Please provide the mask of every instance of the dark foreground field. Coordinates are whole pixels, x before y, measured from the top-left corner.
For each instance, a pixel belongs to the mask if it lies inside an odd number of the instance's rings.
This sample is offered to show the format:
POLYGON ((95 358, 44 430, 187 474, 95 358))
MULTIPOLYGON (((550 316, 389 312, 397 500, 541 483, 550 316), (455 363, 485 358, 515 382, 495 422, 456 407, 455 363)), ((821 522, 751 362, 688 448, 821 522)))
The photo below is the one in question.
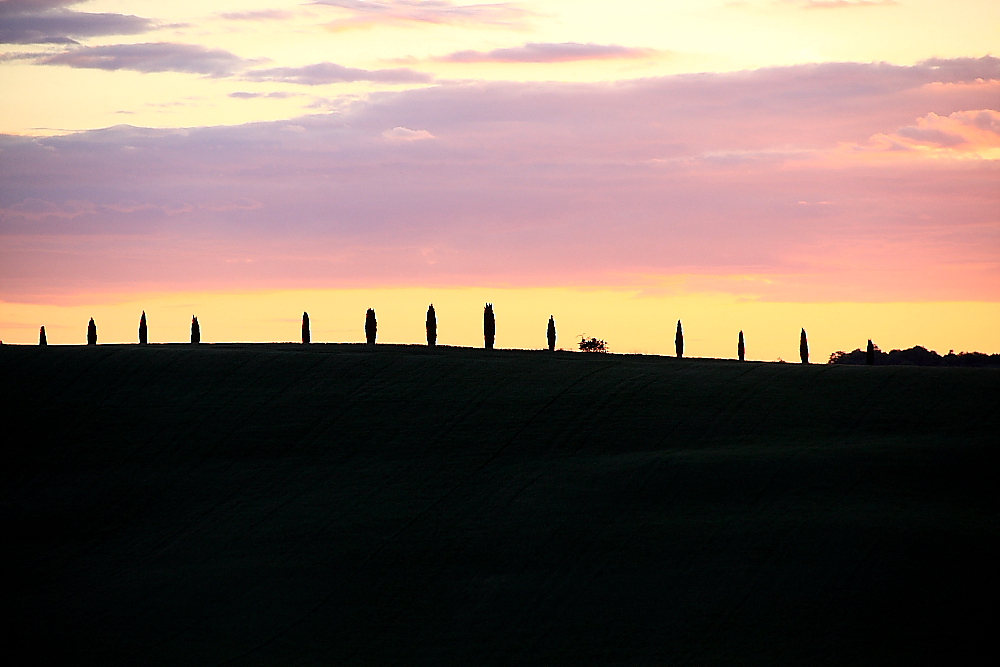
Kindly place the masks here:
POLYGON ((808 665, 963 664, 986 645, 992 653, 996 605, 997 463, 1000 370, 813 366, 557 353, 321 345, 176 346, 0 347, 3 424, 3 541, 8 573, 5 650, 28 649, 29 662, 114 665, 808 665))

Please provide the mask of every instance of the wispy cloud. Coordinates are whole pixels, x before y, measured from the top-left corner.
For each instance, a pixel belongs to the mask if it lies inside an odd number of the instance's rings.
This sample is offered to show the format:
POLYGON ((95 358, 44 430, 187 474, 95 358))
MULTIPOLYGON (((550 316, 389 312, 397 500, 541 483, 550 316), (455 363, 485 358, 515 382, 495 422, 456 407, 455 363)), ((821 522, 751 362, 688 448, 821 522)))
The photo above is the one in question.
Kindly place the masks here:
MULTIPOLYGON (((407 68, 374 69, 352 68, 329 62, 323 62, 299 67, 251 68, 261 64, 261 60, 244 58, 224 49, 213 49, 199 45, 164 42, 156 43, 121 44, 76 48, 55 54, 34 53, 30 54, 15 54, 9 58, 34 60, 36 64, 111 71, 130 70, 144 73, 173 72, 200 74, 212 77, 238 77, 246 81, 287 83, 312 86, 361 81, 367 81, 391 84, 414 83, 429 83, 434 79, 431 75, 407 68)), ((233 93, 233 97, 241 98, 262 97, 258 93, 233 93)), ((273 97, 288 96, 281 92, 267 95, 273 97)))
POLYGON ((295 12, 287 10, 275 9, 258 10, 239 12, 225 12, 218 15, 226 20, 247 21, 259 21, 282 20, 288 19, 295 16, 295 12))
POLYGON ((855 8, 898 5, 899 3, 894 0, 782 0, 782 4, 793 4, 808 9, 824 9, 855 8))
POLYGON ((536 14, 516 4, 506 2, 483 4, 456 4, 447 0, 385 0, 377 1, 355 0, 317 0, 311 4, 339 9, 347 15, 327 24, 328 28, 335 31, 386 25, 426 24, 472 26, 487 26, 513 28, 523 28, 527 19, 536 14))
POLYGON ((278 91, 267 93, 261 93, 241 91, 237 91, 228 94, 229 97, 237 99, 253 99, 260 98, 283 99, 300 95, 299 93, 294 93, 282 91, 278 91))
POLYGON ((628 59, 648 58, 658 54, 654 49, 627 47, 613 44, 607 45, 588 43, 564 42, 566 43, 527 43, 520 47, 500 48, 485 52, 470 50, 459 51, 435 59, 444 62, 468 63, 483 62, 524 63, 553 63, 585 60, 628 59))
POLYGON ((401 141, 405 142, 416 141, 434 138, 432 134, 425 130, 413 130, 403 127, 396 127, 382 133, 383 137, 391 141, 401 141))
POLYGON ((407 68, 398 68, 369 70, 358 68, 352 68, 328 62, 324 62, 300 67, 283 67, 252 70, 244 73, 243 80, 259 82, 282 82, 313 86, 345 82, 368 81, 386 83, 427 83, 433 79, 430 75, 407 68))
POLYGON ((146 33, 161 26, 157 21, 137 16, 112 13, 88 13, 75 11, 65 8, 69 5, 79 4, 82 0, 3 0, 0 4, 0 43, 15 44, 77 44, 76 38, 82 38, 111 35, 128 35, 146 33))
POLYGON ((121 44, 79 48, 38 59, 38 64, 57 65, 79 68, 109 70, 131 70, 146 73, 171 71, 201 74, 217 77, 229 76, 257 61, 244 59, 224 49, 211 49, 200 45, 161 42, 157 43, 121 44))

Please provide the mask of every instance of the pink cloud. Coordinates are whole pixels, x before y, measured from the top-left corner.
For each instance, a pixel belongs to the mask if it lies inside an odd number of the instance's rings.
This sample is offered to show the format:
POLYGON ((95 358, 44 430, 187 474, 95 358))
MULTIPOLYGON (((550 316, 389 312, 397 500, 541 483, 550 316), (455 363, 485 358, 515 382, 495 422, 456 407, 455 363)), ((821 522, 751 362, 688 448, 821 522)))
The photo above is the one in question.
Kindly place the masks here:
POLYGON ((403 127, 396 127, 382 133, 382 136, 392 141, 416 141, 433 138, 432 134, 425 130, 413 130, 403 127))
POLYGON ((465 284, 535 285, 657 283, 665 276, 686 276, 690 284, 726 276, 753 276, 746 293, 772 299, 840 300, 999 299, 1000 295, 1000 161, 994 156, 1000 59, 934 61, 910 67, 846 63, 669 77, 617 83, 464 83, 374 95, 331 112, 280 122, 169 131, 121 126, 55 138, 0 137, 0 206, 10 210, 28 200, 93 202, 93 214, 44 218, 44 225, 23 216, 5 216, 0 227, 0 282, 5 294, 114 286, 122 290, 148 285, 194 288, 465 284), (891 152, 882 138, 906 149, 891 152))

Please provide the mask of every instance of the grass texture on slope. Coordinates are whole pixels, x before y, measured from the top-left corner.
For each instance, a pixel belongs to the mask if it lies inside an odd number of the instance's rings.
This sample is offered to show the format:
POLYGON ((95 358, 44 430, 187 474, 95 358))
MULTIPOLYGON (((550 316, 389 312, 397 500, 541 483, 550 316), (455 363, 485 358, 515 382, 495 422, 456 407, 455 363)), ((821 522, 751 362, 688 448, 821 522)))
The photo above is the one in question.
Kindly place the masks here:
POLYGON ((984 646, 995 587, 996 489, 999 370, 771 364, 613 355, 359 345, 164 345, 160 346, 2 347, 5 550, 12 582, 7 605, 14 644, 37 662, 114 665, 839 665, 953 662, 984 646))

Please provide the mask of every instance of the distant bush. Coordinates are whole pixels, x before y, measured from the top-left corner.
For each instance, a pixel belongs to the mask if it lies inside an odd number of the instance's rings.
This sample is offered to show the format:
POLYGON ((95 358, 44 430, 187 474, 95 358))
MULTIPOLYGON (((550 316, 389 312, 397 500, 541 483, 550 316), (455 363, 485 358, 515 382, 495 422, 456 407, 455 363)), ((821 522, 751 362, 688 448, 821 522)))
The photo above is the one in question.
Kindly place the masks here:
POLYGON ((606 341, 595 338, 589 338, 583 337, 579 343, 579 349, 584 352, 590 352, 605 353, 609 352, 606 341))
POLYGON ((806 331, 802 327, 800 335, 800 360, 802 364, 809 364, 809 349, 806 331))
MULTIPOLYGON (((943 356, 934 351, 918 346, 903 350, 895 349, 887 353, 880 350, 873 344, 873 356, 874 365, 899 365, 961 367, 1000 367, 1000 354, 989 355, 978 352, 963 352, 956 354, 952 351, 943 356)), ((850 352, 838 351, 831 354, 828 364, 866 365, 868 356, 867 351, 856 349, 850 352)))

